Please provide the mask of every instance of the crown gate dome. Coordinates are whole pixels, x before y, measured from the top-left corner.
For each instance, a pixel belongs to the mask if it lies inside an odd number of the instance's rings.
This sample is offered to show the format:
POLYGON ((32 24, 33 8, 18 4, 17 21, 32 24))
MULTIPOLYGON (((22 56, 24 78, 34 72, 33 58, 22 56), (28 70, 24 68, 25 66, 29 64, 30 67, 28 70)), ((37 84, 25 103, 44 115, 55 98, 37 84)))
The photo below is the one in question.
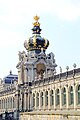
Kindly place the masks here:
POLYGON ((40 27, 40 23, 38 22, 39 18, 40 17, 36 16, 34 18, 35 22, 33 24, 33 29, 32 27, 33 34, 32 32, 33 36, 29 38, 28 43, 26 40, 24 43, 24 47, 29 51, 33 51, 34 49, 36 53, 40 53, 42 48, 43 48, 44 53, 45 51, 49 45, 49 41, 46 39, 41 37, 40 34, 41 30, 40 27))

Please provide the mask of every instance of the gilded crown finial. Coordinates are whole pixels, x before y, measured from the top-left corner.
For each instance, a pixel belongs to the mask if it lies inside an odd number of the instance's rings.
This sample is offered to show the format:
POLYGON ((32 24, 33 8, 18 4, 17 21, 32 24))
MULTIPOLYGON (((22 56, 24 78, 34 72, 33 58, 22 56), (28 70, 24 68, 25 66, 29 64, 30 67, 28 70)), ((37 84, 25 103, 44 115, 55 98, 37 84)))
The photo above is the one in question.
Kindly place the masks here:
POLYGON ((34 15, 34 20, 37 21, 32 24, 35 26, 40 26, 40 23, 38 22, 39 18, 40 17, 36 15, 35 17, 34 15))
POLYGON ((35 17, 34 15, 34 20, 38 22, 39 18, 40 17, 36 15, 35 17))

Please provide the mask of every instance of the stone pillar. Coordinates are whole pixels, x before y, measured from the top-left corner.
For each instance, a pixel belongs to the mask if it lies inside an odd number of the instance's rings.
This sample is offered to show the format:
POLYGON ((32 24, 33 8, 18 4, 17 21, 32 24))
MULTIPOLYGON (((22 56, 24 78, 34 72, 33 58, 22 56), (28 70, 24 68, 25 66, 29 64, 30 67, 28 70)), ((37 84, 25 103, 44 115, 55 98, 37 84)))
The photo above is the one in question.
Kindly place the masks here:
POLYGON ((51 100, 50 99, 50 90, 48 90, 48 108, 49 110, 51 106, 50 105, 51 100))
POLYGON ((31 80, 32 82, 34 79, 34 77, 33 66, 32 67, 32 72, 31 77, 32 75, 31 80))
POLYGON ((3 110, 4 108, 4 98, 3 100, 3 110))
POLYGON ((41 95, 39 91, 39 109, 41 109, 41 95))
POLYGON ((32 110, 32 95, 30 90, 30 110, 32 110))
POLYGON ((14 109, 13 106, 13 95, 12 98, 12 111, 14 109))
POLYGON ((1 100, 1 110, 2 108, 2 98, 1 100))
POLYGON ((43 103, 43 109, 45 109, 46 105, 45 107, 46 100, 45 95, 45 91, 43 91, 43 101, 44 105, 43 103))
POLYGON ((76 101, 77 103, 76 98, 77 100, 76 95, 76 89, 74 85, 74 93, 73 91, 74 95, 74 109, 76 109, 76 103, 77 105, 76 101))
POLYGON ((22 90, 22 111, 24 111, 24 92, 22 90))
POLYGON ((15 100, 16 106, 16 110, 19 110, 19 94, 17 90, 15 100))
POLYGON ((27 94, 25 90, 24 95, 24 111, 26 111, 27 107, 27 94))
POLYGON ((54 89, 54 109, 56 109, 56 91, 54 89))
POLYGON ((37 100, 36 101, 37 94, 35 92, 35 104, 34 109, 36 109, 36 108, 37 104, 36 106, 37 100))
POLYGON ((24 81, 25 83, 28 82, 27 75, 27 70, 25 66, 24 67, 24 81))
POLYGON ((60 109, 62 109, 62 96, 61 87, 60 90, 60 109))
POLYGON ((8 108, 8 99, 7 97, 6 106, 6 111, 8 108))
POLYGON ((31 74, 32 75, 31 71, 32 73, 31 68, 29 68, 28 71, 28 82, 31 82, 31 76, 32 78, 31 74))
MULTIPOLYGON (((7 107, 7 98, 5 98, 5 110, 7 107)), ((1 102, 1 104, 2 104, 2 103, 1 102)))
POLYGON ((32 102, 31 104, 32 100, 32 96, 29 88, 28 89, 28 110, 30 110, 32 105, 32 102))
POLYGON ((68 87, 66 87, 66 104, 67 110, 69 107, 69 94, 68 87))
POLYGON ((19 68, 18 71, 18 84, 21 84, 22 83, 21 76, 21 68, 19 68))
POLYGON ((36 68, 33 69, 34 73, 34 82, 37 78, 37 75, 36 68))

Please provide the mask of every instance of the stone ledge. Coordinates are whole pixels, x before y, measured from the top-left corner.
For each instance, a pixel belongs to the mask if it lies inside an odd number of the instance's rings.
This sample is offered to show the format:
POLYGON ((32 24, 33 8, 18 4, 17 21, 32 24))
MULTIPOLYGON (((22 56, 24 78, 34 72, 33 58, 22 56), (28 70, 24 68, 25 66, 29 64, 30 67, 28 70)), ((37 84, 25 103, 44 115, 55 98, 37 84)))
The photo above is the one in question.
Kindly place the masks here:
POLYGON ((41 111, 37 111, 27 112, 23 112, 19 114, 22 115, 64 115, 75 116, 73 115, 78 116, 80 116, 80 110, 64 110, 66 111, 60 110, 62 111, 58 110, 54 111, 55 110, 49 110, 51 111, 45 110, 46 111, 42 110, 41 111))

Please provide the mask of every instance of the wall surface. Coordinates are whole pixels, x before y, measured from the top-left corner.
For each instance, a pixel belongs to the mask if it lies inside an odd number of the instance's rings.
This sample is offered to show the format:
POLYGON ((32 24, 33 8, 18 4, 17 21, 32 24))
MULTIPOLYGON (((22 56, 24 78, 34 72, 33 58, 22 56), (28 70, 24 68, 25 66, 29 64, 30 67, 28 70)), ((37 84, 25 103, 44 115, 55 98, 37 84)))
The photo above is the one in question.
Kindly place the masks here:
POLYGON ((71 112, 70 110, 70 115, 68 111, 66 115, 66 113, 59 114, 59 111, 57 115, 57 113, 53 114, 52 113, 52 112, 47 113, 49 112, 39 112, 39 115, 38 112, 34 112, 28 113, 29 112, 21 113, 20 116, 20 120, 80 120, 80 114, 79 116, 80 110, 79 112, 75 112, 71 113, 71 112))

